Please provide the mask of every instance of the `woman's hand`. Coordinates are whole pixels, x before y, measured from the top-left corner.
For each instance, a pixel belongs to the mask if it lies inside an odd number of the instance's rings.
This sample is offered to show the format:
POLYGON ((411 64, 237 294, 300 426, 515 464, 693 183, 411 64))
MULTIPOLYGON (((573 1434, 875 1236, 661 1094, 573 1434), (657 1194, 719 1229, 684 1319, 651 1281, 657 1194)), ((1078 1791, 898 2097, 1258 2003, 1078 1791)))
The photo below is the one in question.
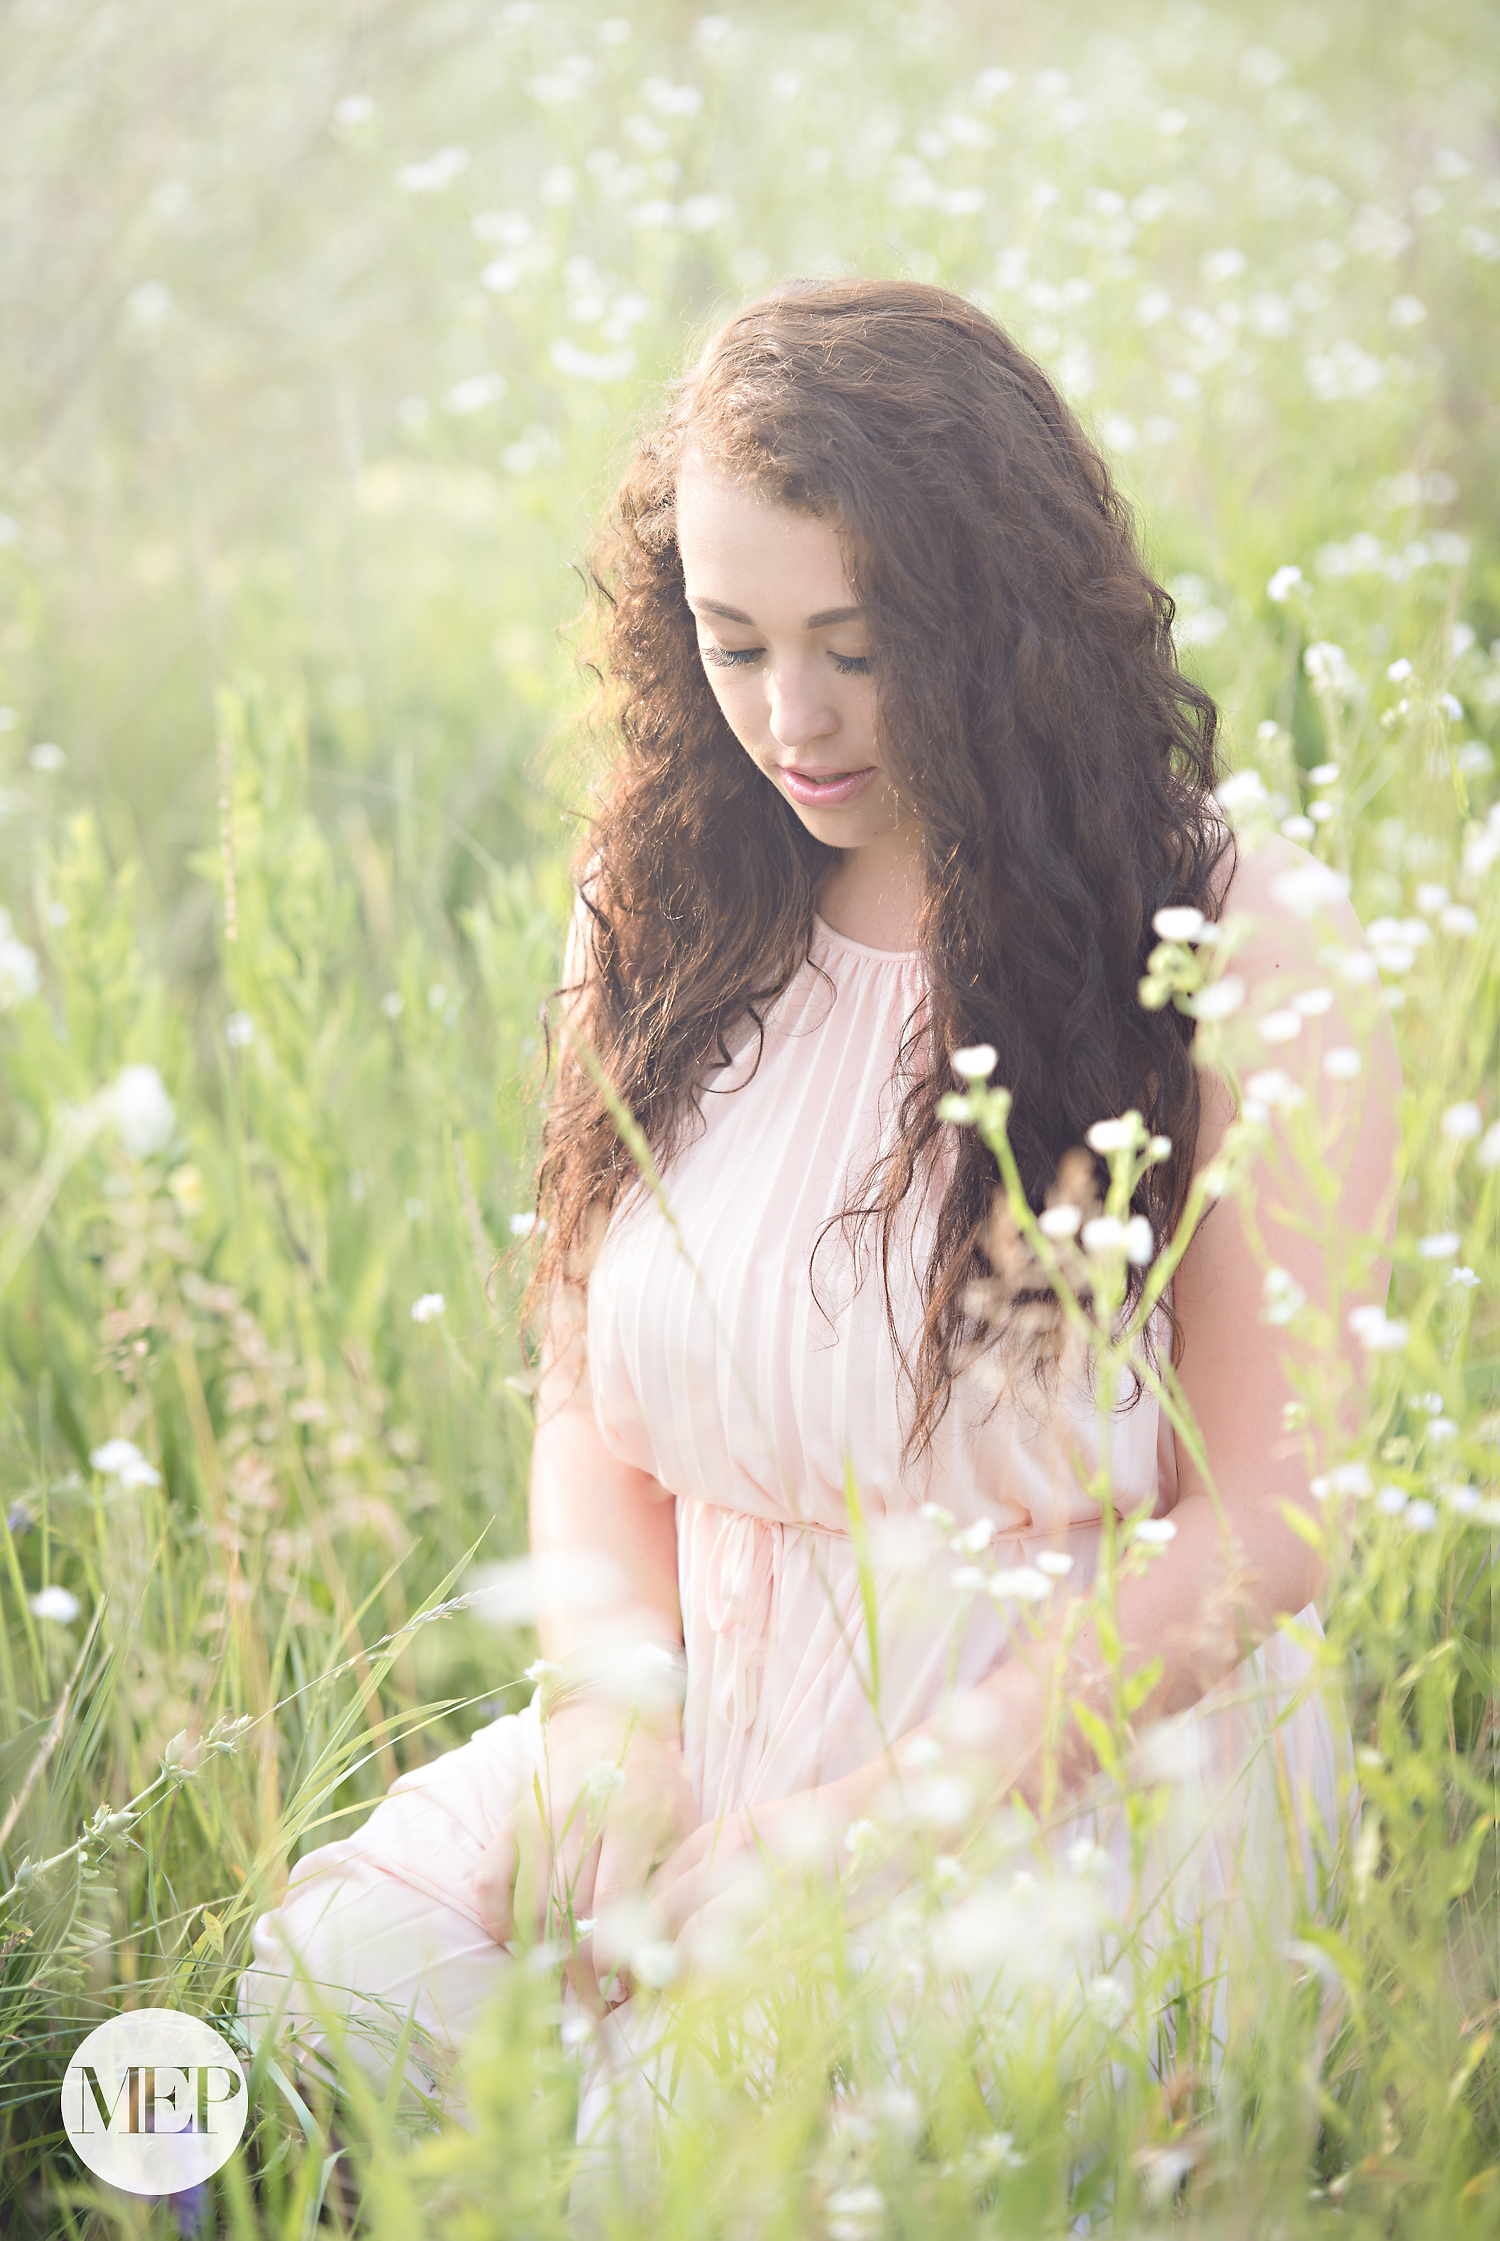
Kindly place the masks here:
POLYGON ((855 1815, 855 1801, 845 1796, 842 1785, 832 1784, 738 1811, 694 1829, 659 1866, 646 1887, 654 1932, 669 1939, 711 1928, 716 1918, 725 1924, 743 1905, 747 1885, 757 1868, 772 1878, 792 1876, 836 1881, 839 1870, 839 1841, 844 1828, 855 1815))
MULTIPOLYGON (((493 1840, 480 1865, 476 1886, 482 1922, 496 1942, 508 1943, 522 1924, 538 1935, 568 1935, 579 1920, 590 1922, 643 1892, 654 1865, 677 1847, 697 1823, 697 1811, 684 1768, 677 1725, 599 1695, 560 1707, 544 1722, 545 1755, 538 1773, 540 1808, 534 1791, 523 1792, 512 1823, 493 1840)), ((603 2004, 591 1928, 580 1936, 567 1970, 580 1996, 593 2006, 603 2004)), ((600 1960, 610 1994, 617 1954, 600 1952, 600 1960)))

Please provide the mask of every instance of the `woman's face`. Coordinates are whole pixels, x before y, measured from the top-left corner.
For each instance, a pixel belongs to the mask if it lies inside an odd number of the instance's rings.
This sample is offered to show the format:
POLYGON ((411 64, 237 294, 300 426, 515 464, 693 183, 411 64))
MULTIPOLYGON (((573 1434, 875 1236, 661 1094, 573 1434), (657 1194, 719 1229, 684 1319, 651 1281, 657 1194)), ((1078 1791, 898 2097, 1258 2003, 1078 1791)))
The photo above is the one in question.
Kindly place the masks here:
POLYGON ((705 673, 732 733, 817 839, 838 850, 860 849, 895 833, 907 823, 875 743, 876 684, 869 630, 848 582, 838 535, 832 522, 776 505, 691 457, 676 483, 677 533, 688 605, 693 611, 705 673))

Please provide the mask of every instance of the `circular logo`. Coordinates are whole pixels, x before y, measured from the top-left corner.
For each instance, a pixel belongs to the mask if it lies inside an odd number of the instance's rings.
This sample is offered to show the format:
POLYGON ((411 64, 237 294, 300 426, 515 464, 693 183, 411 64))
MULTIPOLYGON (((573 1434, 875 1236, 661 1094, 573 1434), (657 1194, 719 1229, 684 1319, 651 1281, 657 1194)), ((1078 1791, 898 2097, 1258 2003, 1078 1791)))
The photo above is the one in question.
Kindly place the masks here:
POLYGON ((147 2195, 175 2194, 203 2181, 225 2163, 242 2136, 249 2108, 245 2072, 232 2047, 220 2033, 201 2019, 171 2010, 147 2008, 114 2017, 91 2032, 74 2052, 64 2077, 60 2106, 65 2131, 81 2159, 96 2176, 126 2191, 147 2195))

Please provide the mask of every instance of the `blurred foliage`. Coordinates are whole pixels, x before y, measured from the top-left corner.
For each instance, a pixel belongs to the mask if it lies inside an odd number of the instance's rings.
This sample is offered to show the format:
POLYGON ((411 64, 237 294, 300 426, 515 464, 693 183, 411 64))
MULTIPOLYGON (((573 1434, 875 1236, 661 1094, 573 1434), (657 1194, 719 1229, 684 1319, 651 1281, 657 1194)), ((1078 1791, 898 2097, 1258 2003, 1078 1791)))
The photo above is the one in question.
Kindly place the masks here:
MULTIPOLYGON (((20 1802, 0 1858, 0 2212, 8 2232, 170 2233, 178 2214, 94 2189, 58 2131, 57 2078, 80 2032, 127 1997, 224 2011, 254 1918, 297 1853, 514 1696, 530 1648, 457 1610, 419 1626, 483 1553, 520 1546, 528 1414, 516 1303, 542 1055, 536 1008, 553 982, 590 762, 572 653, 589 529, 643 412, 718 315, 779 276, 897 270, 971 293, 1053 367, 1107 449, 1178 603, 1185 654, 1223 704, 1247 823, 1280 824, 1346 872, 1398 1011, 1408 1092, 1394 1315, 1406 1322, 1352 1457, 1372 1490, 1329 1632, 1348 1684, 1367 1802, 1344 1913, 1250 1983, 1219 2087, 1160 2079, 1062 2004, 997 2042, 937 1998, 912 2025, 905 2103, 879 2100, 887 1975, 851 1978, 839 1926, 812 1912, 785 1924, 782 1970, 684 2021, 693 2086, 655 2172, 613 2201, 620 2234, 1157 2231, 1452 2236, 1493 2230, 1499 2192, 1493 1578, 1500 980, 1494 747, 1500 708, 1500 458, 1492 363, 1500 274, 1497 17, 1469 0, 1252 7, 766 6, 730 15, 401 0, 309 12, 280 0, 13 0, 0 17, 0 1007, 1 1812, 20 1802), (130 1441, 140 1467, 93 1468, 106 1441, 130 1441)), ((559 2042, 553 1980, 519 1969, 475 2064, 475 2129, 420 2148, 369 2098, 344 2119, 379 2233, 539 2233, 566 2229, 577 2061, 559 2042)), ((214 2188, 225 2232, 301 2236, 342 2215, 325 2120, 259 2067, 252 2142, 214 2188)))

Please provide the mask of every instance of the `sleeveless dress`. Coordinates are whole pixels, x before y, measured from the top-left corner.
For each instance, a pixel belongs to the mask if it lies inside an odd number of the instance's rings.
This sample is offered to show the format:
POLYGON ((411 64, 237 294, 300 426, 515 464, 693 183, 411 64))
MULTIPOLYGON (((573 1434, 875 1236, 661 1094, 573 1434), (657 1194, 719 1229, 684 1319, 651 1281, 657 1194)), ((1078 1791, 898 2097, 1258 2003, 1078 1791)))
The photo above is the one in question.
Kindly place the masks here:
MULTIPOLYGON (((863 1266, 833 1221, 896 1125, 898 1052, 925 992, 919 955, 872 950, 815 921, 807 959, 766 1016, 763 1048, 750 1033, 705 1087, 702 1122, 665 1175, 672 1224, 642 1186, 615 1211, 589 1282, 587 1329, 591 1394, 602 1442, 674 1495, 687 1671, 682 1743, 703 1821, 837 1779, 940 1710, 1007 1656, 1017 1608, 964 1584, 960 1533, 998 1567, 1031 1566, 1042 1549, 1073 1559, 1059 1594, 1089 1585, 1100 1540, 1099 1507, 1085 1487, 1107 1436, 1117 1513, 1168 1513, 1178 1496, 1174 1439, 1149 1395, 1102 1423, 1093 1395, 1064 1389, 1043 1412, 994 1397, 979 1368, 961 1374, 922 1466, 902 1469, 905 1401, 879 1267, 863 1266), (846 1489, 852 1482, 865 1521, 876 1580, 879 1690, 874 1681, 846 1489)), ((370 2023, 372 2046, 411 2017, 436 2049, 459 2048, 511 1958, 481 1928, 474 1877, 491 1836, 529 1795, 541 1745, 535 1705, 479 1731, 467 1745, 403 1777, 357 1833, 301 1859, 280 1908, 258 1922, 241 2002, 251 2027, 281 2007, 315 2048, 319 1999, 370 2023)), ((1347 1743, 1311 1685, 1319 1623, 1311 1607, 1171 1726, 1180 1856, 1165 1873, 1214 1950, 1227 1912, 1288 1884, 1288 1821, 1312 1897, 1316 1854, 1332 1853, 1346 1784, 1347 1743)), ((903 1343, 917 1330, 930 1206, 912 1192, 890 1265, 892 1307, 903 1343)), ((1129 1843, 1090 1814, 1063 1833, 1104 1847, 1118 1908, 1128 1909, 1129 1843)))

